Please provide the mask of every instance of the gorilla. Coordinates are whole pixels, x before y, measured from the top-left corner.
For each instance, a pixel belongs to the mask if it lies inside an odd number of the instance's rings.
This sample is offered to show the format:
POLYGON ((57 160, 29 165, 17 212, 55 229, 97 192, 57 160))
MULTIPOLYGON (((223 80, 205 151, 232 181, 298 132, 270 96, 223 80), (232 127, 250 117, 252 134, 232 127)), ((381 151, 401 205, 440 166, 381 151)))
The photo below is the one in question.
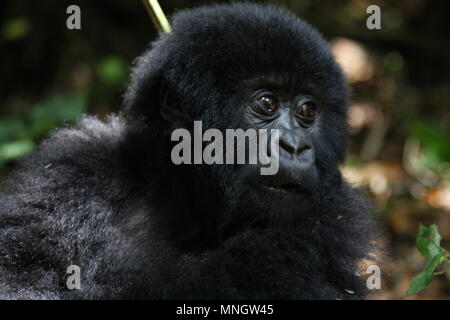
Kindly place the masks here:
POLYGON ((102 120, 86 115, 75 124, 55 131, 2 182, 0 201, 0 298, 7 299, 362 299, 367 293, 361 262, 372 256, 372 220, 367 214, 371 207, 363 194, 344 181, 338 168, 345 158, 347 129, 346 114, 348 95, 345 79, 326 42, 314 28, 291 13, 275 6, 249 3, 234 3, 200 7, 177 12, 171 19, 172 31, 161 35, 136 62, 121 112, 102 120), (175 144, 170 134, 179 127, 192 132, 194 121, 202 121, 203 129, 279 129, 279 172, 272 176, 259 175, 258 165, 202 164, 174 164, 170 154, 175 144), (68 288, 68 266, 79 266, 80 288, 68 288))

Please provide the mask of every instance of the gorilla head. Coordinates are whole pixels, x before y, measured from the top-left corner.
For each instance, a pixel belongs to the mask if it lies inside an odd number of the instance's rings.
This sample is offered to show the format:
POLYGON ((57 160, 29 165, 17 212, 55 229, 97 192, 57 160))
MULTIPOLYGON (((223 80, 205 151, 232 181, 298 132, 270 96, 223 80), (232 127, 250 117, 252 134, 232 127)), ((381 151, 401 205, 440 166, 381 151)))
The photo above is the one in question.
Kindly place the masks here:
POLYGON ((338 189, 341 181, 337 165, 343 160, 346 146, 346 120, 347 92, 343 75, 325 41, 315 29, 292 14, 276 7, 251 4, 234 4, 198 8, 180 12, 172 18, 172 33, 162 35, 137 62, 130 87, 126 95, 127 117, 138 128, 147 127, 146 138, 140 145, 139 150, 146 149, 153 154, 144 165, 157 167, 157 172, 162 173, 158 189, 167 187, 165 195, 172 193, 173 201, 184 202, 197 218, 204 219, 212 233, 234 232, 242 227, 291 222, 312 215, 327 194, 338 189), (176 128, 192 129, 194 120, 202 120, 204 130, 214 128, 224 131, 228 128, 278 129, 280 136, 280 170, 275 176, 261 176, 253 165, 183 165, 176 167, 169 158, 171 146, 170 133, 176 128))

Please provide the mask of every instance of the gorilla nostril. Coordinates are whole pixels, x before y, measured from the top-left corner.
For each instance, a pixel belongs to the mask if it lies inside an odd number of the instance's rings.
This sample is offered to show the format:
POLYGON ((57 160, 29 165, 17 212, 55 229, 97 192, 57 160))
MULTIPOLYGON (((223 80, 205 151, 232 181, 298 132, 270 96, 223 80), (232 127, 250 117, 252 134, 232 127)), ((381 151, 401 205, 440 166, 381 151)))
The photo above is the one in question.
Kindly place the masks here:
POLYGON ((288 153, 298 155, 312 148, 310 145, 306 143, 300 143, 298 142, 294 144, 289 142, 284 139, 279 139, 279 144, 280 148, 288 152, 288 153))
POLYGON ((288 142, 283 139, 280 139, 279 141, 279 145, 281 149, 283 149, 288 152, 292 154, 296 153, 296 148, 292 144, 288 142))
POLYGON ((299 148, 298 148, 296 153, 299 154, 312 148, 311 147, 311 146, 307 144, 302 144, 304 145, 299 146, 299 148))

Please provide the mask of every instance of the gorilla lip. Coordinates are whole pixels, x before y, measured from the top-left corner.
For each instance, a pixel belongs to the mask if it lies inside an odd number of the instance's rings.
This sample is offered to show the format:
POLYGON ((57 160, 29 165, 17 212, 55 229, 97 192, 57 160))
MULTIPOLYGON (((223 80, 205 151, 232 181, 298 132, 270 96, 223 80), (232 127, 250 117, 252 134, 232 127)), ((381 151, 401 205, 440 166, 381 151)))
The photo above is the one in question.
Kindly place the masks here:
POLYGON ((290 194, 294 193, 297 194, 301 194, 301 187, 300 189, 301 184, 299 183, 289 183, 278 185, 270 185, 266 183, 260 182, 257 183, 257 185, 267 190, 274 192, 285 194, 290 194))

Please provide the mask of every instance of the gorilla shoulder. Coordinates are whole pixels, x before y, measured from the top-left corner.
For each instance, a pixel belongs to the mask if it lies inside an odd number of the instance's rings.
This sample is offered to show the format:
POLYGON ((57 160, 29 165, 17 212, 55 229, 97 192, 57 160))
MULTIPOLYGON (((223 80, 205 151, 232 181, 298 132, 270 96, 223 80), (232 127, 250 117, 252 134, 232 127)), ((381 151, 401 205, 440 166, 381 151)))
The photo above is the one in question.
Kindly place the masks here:
POLYGON ((71 193, 77 194, 77 199, 83 198, 79 193, 86 193, 86 197, 103 194, 108 195, 108 187, 118 176, 117 168, 120 160, 119 153, 120 143, 125 130, 125 122, 121 116, 110 116, 106 121, 102 121, 95 117, 89 116, 83 116, 75 126, 68 127, 57 130, 39 146, 38 150, 23 162, 17 172, 8 180, 6 190, 11 185, 14 193, 19 193, 30 196, 39 192, 39 198, 61 196, 70 197, 71 193))

